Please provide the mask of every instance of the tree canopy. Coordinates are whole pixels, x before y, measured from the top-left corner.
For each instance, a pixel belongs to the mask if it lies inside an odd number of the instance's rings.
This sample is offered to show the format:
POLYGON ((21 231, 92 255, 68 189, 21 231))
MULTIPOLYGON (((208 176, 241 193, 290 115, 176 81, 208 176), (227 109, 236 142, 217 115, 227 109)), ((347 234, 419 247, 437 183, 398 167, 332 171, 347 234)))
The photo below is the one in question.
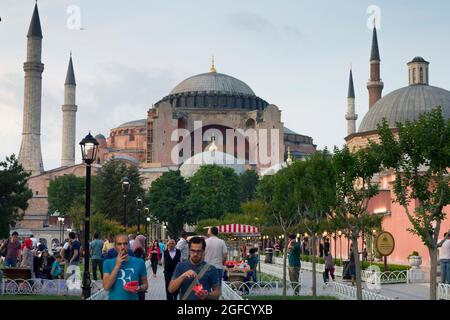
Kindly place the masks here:
POLYGON ((189 179, 191 190, 187 200, 187 204, 190 214, 197 220, 211 218, 222 218, 226 213, 239 212, 241 195, 240 190, 240 181, 238 175, 230 168, 213 165, 204 165, 189 179))
POLYGON ((186 223, 191 223, 195 222, 194 216, 188 213, 186 202, 189 192, 189 185, 181 175, 179 171, 170 171, 165 173, 160 177, 154 181, 148 191, 147 196, 149 205, 149 209, 155 218, 162 222, 168 222, 167 229, 170 236, 175 238, 179 236, 183 229, 183 225, 186 223))
POLYGON ((85 192, 85 177, 77 177, 72 174, 67 174, 62 176, 57 177, 49 183, 48 194, 49 214, 53 214, 57 210, 61 216, 65 216, 69 211, 71 207, 77 203, 81 202, 84 196, 85 192))
POLYGON ((0 162, 0 238, 6 238, 9 234, 9 230, 10 226, 15 226, 16 222, 21 220, 24 217, 20 210, 26 210, 28 206, 28 200, 33 197, 32 191, 28 188, 27 183, 30 173, 26 172, 22 166, 18 162, 14 154, 9 157, 6 157, 6 160, 0 162))

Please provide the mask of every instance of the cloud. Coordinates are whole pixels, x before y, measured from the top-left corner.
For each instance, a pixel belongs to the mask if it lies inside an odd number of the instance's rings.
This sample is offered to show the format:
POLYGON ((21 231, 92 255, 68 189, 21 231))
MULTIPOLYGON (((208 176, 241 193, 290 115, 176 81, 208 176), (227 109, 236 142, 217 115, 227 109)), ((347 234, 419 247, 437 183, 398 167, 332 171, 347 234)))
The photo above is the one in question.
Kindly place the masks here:
POLYGON ((282 25, 275 25, 270 21, 264 17, 252 12, 238 12, 236 13, 232 13, 227 16, 229 23, 234 27, 240 30, 243 30, 251 33, 255 33, 279 40, 288 40, 286 41, 295 40, 297 41, 306 39, 306 35, 296 26, 286 24, 282 25))

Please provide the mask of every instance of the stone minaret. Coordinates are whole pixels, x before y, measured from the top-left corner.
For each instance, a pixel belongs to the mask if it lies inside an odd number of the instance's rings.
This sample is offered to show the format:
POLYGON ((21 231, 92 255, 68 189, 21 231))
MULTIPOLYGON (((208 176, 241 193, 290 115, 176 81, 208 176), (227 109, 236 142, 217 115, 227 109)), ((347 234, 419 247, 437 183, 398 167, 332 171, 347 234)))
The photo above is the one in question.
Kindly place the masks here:
POLYGON ((382 97, 382 92, 384 85, 380 77, 380 58, 378 44, 376 27, 374 24, 372 43, 370 63, 371 68, 370 71, 370 78, 368 84, 367 82, 367 86, 369 93, 369 109, 382 97))
POLYGON ((38 175, 44 171, 42 158, 40 138, 41 132, 41 106, 42 84, 42 73, 45 66, 41 63, 42 33, 37 4, 36 3, 27 36, 27 60, 24 64, 25 77, 24 94, 23 124, 22 141, 18 158, 25 170, 29 171, 34 175, 38 175))
POLYGON ((352 73, 352 69, 350 69, 349 84, 347 102, 347 112, 345 117, 347 121, 347 135, 350 135, 356 133, 356 121, 358 117, 358 116, 355 112, 355 97, 353 79, 352 73))
POLYGON ((72 60, 72 55, 70 55, 69 63, 65 82, 64 103, 62 106, 63 119, 62 134, 62 143, 61 166, 71 166, 75 164, 75 148, 76 126, 76 115, 77 107, 75 103, 76 97, 76 85, 72 60))

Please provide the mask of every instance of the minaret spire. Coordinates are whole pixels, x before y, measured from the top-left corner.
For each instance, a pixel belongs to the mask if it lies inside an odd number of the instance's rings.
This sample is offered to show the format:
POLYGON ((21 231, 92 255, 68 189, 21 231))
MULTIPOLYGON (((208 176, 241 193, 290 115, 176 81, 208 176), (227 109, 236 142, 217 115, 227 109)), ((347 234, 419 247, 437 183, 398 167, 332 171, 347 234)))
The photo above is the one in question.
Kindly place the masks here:
POLYGON ((215 64, 214 55, 212 55, 212 62, 210 70, 210 73, 215 73, 217 72, 215 68, 215 64))
POLYGON ((42 32, 37 4, 36 2, 27 35, 27 59, 24 65, 25 79, 24 90, 25 94, 24 97, 23 120, 22 140, 18 158, 25 170, 31 172, 32 175, 38 175, 44 171, 42 158, 40 138, 41 132, 41 108, 42 86, 42 73, 45 67, 41 62, 42 40, 42 32))
POLYGON ((374 26, 373 30, 371 51, 370 62, 370 78, 368 84, 367 82, 367 86, 369 93, 369 108, 371 108, 377 101, 381 99, 382 95, 382 91, 384 87, 384 83, 381 81, 380 74, 380 60, 381 62, 379 51, 378 39, 375 20, 374 21, 374 26))
POLYGON ((353 80, 352 67, 350 67, 349 84, 347 100, 347 112, 345 118, 347 121, 347 135, 350 135, 356 133, 356 121, 358 117, 358 116, 355 112, 355 97, 353 80))
POLYGON ((72 53, 70 52, 69 62, 65 82, 64 101, 64 105, 62 105, 63 122, 62 131, 62 143, 61 166, 73 166, 75 163, 75 149, 76 127, 76 114, 77 110, 76 99, 76 84, 73 65, 72 58, 72 53))

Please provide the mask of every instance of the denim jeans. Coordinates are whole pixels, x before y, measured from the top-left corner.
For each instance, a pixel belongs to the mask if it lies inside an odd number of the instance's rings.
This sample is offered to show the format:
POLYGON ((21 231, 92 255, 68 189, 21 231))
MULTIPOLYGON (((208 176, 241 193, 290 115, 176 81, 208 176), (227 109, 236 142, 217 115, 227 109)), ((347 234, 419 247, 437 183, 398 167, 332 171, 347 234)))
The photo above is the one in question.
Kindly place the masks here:
POLYGON ((440 261, 441 279, 441 283, 445 283, 450 284, 450 259, 441 259, 440 261))
POLYGON ((4 265, 6 268, 9 267, 13 267, 13 268, 17 267, 17 259, 15 258, 11 259, 5 259, 4 264, 4 265))
POLYGON ((216 271, 217 269, 217 273, 219 282, 220 289, 222 287, 222 283, 224 270, 222 269, 218 269, 217 267, 216 271))

